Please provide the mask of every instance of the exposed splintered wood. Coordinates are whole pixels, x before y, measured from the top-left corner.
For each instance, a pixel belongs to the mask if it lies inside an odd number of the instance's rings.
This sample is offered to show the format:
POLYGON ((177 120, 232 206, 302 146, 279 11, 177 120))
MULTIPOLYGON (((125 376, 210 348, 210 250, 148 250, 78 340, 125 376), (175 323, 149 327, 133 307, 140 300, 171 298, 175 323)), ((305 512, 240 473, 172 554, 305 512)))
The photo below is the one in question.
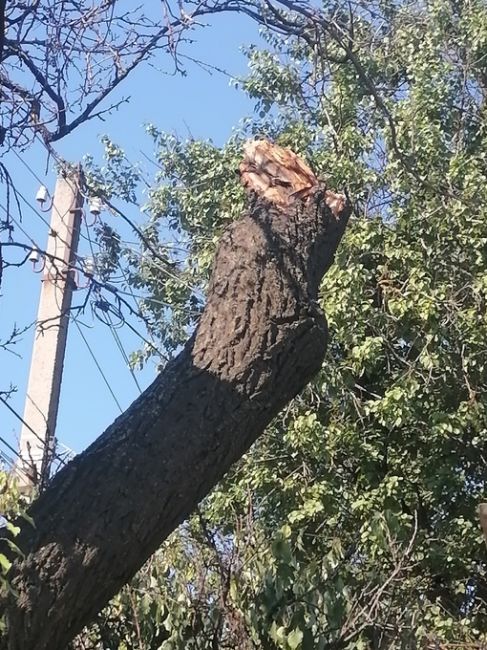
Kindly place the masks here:
MULTIPOLYGON (((243 184, 248 190, 253 191, 261 197, 283 208, 291 206, 296 200, 305 200, 312 196, 320 186, 320 182, 308 165, 290 149, 282 147, 265 140, 252 140, 246 142, 244 146, 244 156, 239 168, 243 184)), ((329 190, 324 190, 325 201, 336 218, 345 209, 346 199, 344 195, 335 193, 329 190)))
MULTIPOLYGON (((292 180, 288 189, 306 194, 270 202, 264 194, 251 192, 248 211, 224 232, 217 249, 205 309, 196 331, 179 356, 166 367, 153 383, 87 450, 59 472, 46 492, 31 506, 30 513, 36 523, 36 530, 25 527, 17 540, 25 555, 25 561, 16 561, 10 576, 19 597, 5 596, 1 604, 10 628, 0 641, 0 648, 15 650, 65 650, 67 644, 122 587, 260 435, 278 411, 298 393, 321 367, 327 340, 326 320, 316 301, 320 281, 331 263, 350 211, 343 198, 332 196, 308 175, 307 188, 292 180)), ((293 155, 292 159, 302 171, 306 164, 293 155)), ((242 175, 259 171, 242 169, 242 175)))

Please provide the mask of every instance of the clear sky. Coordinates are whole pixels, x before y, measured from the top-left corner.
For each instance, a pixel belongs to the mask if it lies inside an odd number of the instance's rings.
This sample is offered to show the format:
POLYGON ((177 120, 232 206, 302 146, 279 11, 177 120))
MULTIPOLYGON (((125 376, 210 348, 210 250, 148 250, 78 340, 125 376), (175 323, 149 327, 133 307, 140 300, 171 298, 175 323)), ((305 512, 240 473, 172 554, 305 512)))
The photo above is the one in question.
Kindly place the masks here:
MULTIPOLYGON (((243 93, 230 86, 228 77, 215 72, 211 76, 198 66, 188 63, 186 77, 173 77, 145 64, 135 71, 109 99, 110 103, 130 94, 130 100, 104 122, 94 119, 57 144, 58 151, 68 160, 77 162, 90 152, 101 163, 102 148, 98 140, 105 133, 124 148, 130 161, 144 161, 140 151, 151 154, 151 142, 144 132, 143 125, 149 121, 162 129, 185 137, 190 134, 196 138, 212 139, 216 144, 223 144, 240 119, 252 112, 252 104, 243 93)), ((76 328, 70 325, 56 436, 60 442, 78 453, 107 427, 120 412, 76 328)), ((240 46, 259 41, 257 27, 242 16, 222 15, 213 18, 211 26, 195 33, 196 40, 186 52, 201 60, 224 68, 236 76, 245 76, 248 61, 240 51, 240 46)), ((35 321, 39 295, 41 275, 33 273, 30 264, 19 269, 9 268, 4 275, 0 296, 0 340, 5 339, 15 322, 20 328, 35 321)), ((87 326, 83 331, 121 406, 125 409, 140 392, 110 330, 91 315, 88 309, 82 320, 87 326)), ((42 146, 34 146, 18 157, 11 151, 1 158, 9 170, 18 189, 36 209, 35 195, 39 185, 38 177, 53 192, 55 181, 55 171, 42 146)), ((9 402, 18 413, 23 413, 34 331, 31 327, 14 349, 18 356, 0 350, 0 391, 12 384, 19 389, 9 402)), ((23 204, 22 225, 34 241, 45 249, 48 233, 47 226, 30 206, 23 204)), ((0 402, 0 435, 16 448, 21 425, 0 402)), ((142 343, 126 328, 117 331, 128 354, 142 343)), ((135 373, 139 385, 144 389, 155 376, 155 366, 149 365, 144 371, 135 373)), ((171 69, 170 62, 162 54, 156 64, 162 68, 171 69)), ((79 254, 89 254, 88 242, 81 238, 79 254)), ((4 189, 0 185, 0 204, 5 206, 4 189)), ((27 243, 26 238, 16 231, 14 239, 27 243)), ((154 175, 150 163, 146 163, 148 178, 154 175)), ((80 300, 75 294, 73 304, 79 304, 80 300)), ((139 330, 144 331, 143 323, 139 323, 139 330)), ((12 456, 1 444, 2 451, 12 456)), ((103 215, 109 223, 112 217, 103 215)), ((134 211, 130 217, 139 218, 134 211)), ((6 215, 0 211, 0 219, 6 215)), ((49 219, 49 213, 41 215, 49 219)))

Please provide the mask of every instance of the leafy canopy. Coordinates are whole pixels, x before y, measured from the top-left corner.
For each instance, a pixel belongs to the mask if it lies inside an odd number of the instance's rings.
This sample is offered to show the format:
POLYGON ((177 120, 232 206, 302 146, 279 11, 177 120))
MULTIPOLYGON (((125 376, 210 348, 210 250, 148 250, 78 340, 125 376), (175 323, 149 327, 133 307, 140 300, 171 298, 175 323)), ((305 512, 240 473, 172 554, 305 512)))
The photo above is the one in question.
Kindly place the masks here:
MULTIPOLYGON (((477 517, 477 506, 485 494, 487 459, 486 339, 487 258, 486 107, 487 9, 483 1, 428 0, 418 3, 384 1, 352 4, 354 63, 324 30, 307 31, 309 37, 265 31, 266 48, 248 50, 250 72, 240 87, 256 101, 256 118, 245 121, 223 149, 206 142, 181 141, 150 126, 161 171, 148 196, 146 231, 174 265, 163 270, 159 261, 125 251, 132 284, 148 292, 143 306, 153 323, 153 334, 175 351, 197 322, 217 240, 226 225, 241 214, 245 200, 236 174, 242 139, 261 133, 303 155, 332 189, 347 191, 354 202, 354 218, 319 294, 330 328, 329 350, 321 374, 276 420, 268 431, 112 605, 103 624, 89 633, 95 640, 100 633, 116 647, 172 648, 412 648, 435 643, 479 643, 487 640, 486 556, 477 517)), ((122 156, 109 156, 106 167, 92 172, 115 195, 127 177, 122 156)), ((340 28, 350 30, 350 15, 337 11, 333 19, 340 28)))

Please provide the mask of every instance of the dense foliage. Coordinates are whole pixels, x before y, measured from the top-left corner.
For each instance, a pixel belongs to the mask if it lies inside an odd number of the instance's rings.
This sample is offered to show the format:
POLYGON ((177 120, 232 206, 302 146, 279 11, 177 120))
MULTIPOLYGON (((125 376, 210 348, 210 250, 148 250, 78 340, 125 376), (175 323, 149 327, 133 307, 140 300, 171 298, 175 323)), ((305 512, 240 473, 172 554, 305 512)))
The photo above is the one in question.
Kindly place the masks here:
MULTIPOLYGON (((354 202, 354 216, 333 267, 324 280, 320 298, 330 326, 330 345, 322 373, 277 419, 272 427, 161 550, 83 638, 110 648, 280 648, 351 648, 484 647, 487 625, 486 554, 476 511, 485 491, 487 459, 486 337, 487 260, 486 107, 487 8, 482 0, 429 0, 418 3, 386 1, 353 5, 353 31, 348 15, 337 12, 332 19, 352 45, 352 59, 324 31, 308 29, 309 38, 265 31, 266 49, 249 49, 250 74, 241 86, 257 103, 256 120, 245 122, 222 150, 208 142, 180 141, 151 127, 161 172, 144 208, 151 218, 144 232, 167 257, 167 264, 126 251, 132 284, 149 293, 143 309, 154 324, 152 333, 175 351, 197 322, 215 244, 223 228, 241 213, 245 199, 236 174, 242 138, 262 133, 302 154, 331 188, 347 191, 354 202)), ((107 141, 107 166, 94 171, 107 192, 117 193, 121 183, 136 185, 137 173, 125 168, 123 152, 107 141)))
MULTIPOLYGON (((1 541, 5 541, 12 552, 12 557, 22 556, 22 552, 15 543, 15 539, 20 531, 20 525, 31 526, 35 526, 31 518, 25 513, 26 501, 19 492, 17 487, 16 480, 11 473, 0 469, 0 524, 2 528, 2 532, 0 536, 1 541)), ((11 561, 4 553, 0 553, 0 594, 4 592, 10 592, 15 593, 8 577, 8 572, 11 566, 11 561)), ((0 631, 3 631, 5 622, 3 618, 0 618, 0 631)))

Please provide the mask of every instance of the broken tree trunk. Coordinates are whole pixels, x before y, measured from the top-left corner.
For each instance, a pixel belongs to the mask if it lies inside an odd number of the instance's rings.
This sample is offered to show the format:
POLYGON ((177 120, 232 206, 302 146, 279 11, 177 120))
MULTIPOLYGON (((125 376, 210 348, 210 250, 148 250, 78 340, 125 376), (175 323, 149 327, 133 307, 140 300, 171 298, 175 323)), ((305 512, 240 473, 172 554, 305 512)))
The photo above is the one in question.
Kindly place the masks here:
POLYGON ((1 605, 9 627, 0 642, 0 648, 11 650, 64 650, 67 644, 122 587, 260 435, 279 410, 303 388, 321 366, 327 341, 326 321, 316 302, 319 283, 332 262, 350 211, 344 200, 313 183, 293 197, 293 188, 281 179, 279 187, 286 188, 287 200, 275 202, 254 194, 248 211, 223 234, 217 251, 205 309, 196 331, 179 356, 169 364, 148 389, 89 448, 58 473, 47 490, 33 504, 30 511, 37 529, 24 528, 16 540, 26 557, 15 562, 10 576, 18 597, 6 596, 1 605))

